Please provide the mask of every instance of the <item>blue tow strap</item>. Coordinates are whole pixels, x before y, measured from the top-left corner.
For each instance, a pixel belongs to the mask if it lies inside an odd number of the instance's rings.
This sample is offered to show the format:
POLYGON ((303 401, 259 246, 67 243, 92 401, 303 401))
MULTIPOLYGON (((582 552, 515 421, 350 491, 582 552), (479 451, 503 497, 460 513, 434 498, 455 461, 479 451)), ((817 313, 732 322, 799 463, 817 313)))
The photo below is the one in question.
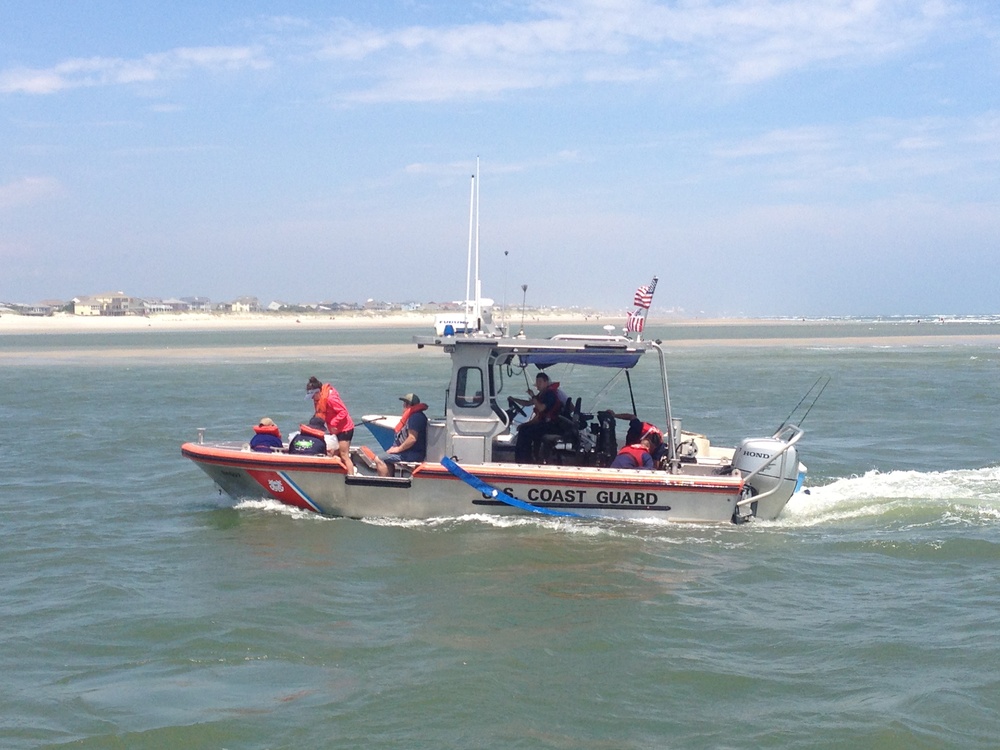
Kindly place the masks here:
POLYGON ((516 507, 534 513, 553 516, 582 518, 579 514, 536 506, 518 499, 499 490, 460 467, 455 461, 448 457, 443 457, 441 463, 451 474, 460 479, 484 495, 511 506, 516 507))

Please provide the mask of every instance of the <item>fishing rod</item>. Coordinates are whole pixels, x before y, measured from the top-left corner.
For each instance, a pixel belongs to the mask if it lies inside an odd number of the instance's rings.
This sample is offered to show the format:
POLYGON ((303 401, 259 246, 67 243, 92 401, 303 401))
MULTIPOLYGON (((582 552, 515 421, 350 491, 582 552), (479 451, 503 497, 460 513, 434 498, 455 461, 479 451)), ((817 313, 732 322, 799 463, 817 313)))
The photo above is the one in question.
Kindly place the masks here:
POLYGON ((779 427, 778 432, 790 423, 793 416, 816 389, 819 387, 818 391, 815 395, 802 416, 797 422, 800 427, 820 397, 832 380, 831 376, 821 375, 806 392, 779 427), (822 381, 822 387, 819 386, 822 381))

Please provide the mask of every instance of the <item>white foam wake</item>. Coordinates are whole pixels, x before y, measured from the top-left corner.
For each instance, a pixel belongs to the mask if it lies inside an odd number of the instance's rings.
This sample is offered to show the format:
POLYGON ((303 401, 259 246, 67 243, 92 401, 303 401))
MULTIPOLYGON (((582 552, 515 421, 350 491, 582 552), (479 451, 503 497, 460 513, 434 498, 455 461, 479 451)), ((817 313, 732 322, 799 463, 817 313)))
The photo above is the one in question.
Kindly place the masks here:
POLYGON ((781 522, 793 525, 814 525, 828 522, 876 517, 885 517, 900 521, 990 524, 1000 521, 1000 466, 969 470, 953 470, 941 472, 896 471, 886 472, 870 471, 863 475, 835 480, 823 486, 807 487, 808 493, 800 492, 791 500, 781 516, 781 522))

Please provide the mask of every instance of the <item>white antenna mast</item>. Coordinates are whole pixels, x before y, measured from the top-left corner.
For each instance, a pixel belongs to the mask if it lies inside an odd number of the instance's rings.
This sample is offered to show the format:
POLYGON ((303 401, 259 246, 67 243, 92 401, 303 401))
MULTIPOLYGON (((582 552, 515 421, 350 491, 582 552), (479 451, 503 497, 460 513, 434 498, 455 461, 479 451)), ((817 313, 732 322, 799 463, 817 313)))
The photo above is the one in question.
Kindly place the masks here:
POLYGON ((475 191, 475 305, 474 309, 476 322, 476 329, 480 331, 482 314, 481 305, 480 251, 480 215, 479 206, 480 184, 480 166, 479 157, 477 156, 476 168, 475 191))
POLYGON ((471 178, 470 189, 470 207, 469 240, 467 258, 467 273, 464 304, 465 322, 466 330, 468 330, 468 322, 470 314, 472 261, 475 200, 476 186, 476 176, 474 173, 471 178))

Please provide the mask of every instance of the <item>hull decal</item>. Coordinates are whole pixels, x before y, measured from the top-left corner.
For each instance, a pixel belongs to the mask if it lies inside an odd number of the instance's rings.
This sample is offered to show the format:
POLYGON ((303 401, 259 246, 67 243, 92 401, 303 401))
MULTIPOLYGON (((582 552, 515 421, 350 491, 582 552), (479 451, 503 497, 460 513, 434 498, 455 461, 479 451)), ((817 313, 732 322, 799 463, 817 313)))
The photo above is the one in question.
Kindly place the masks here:
POLYGON ((257 470, 247 469, 247 473, 266 491, 268 495, 286 504, 306 510, 321 513, 323 512, 316 503, 290 478, 286 472, 257 470))

